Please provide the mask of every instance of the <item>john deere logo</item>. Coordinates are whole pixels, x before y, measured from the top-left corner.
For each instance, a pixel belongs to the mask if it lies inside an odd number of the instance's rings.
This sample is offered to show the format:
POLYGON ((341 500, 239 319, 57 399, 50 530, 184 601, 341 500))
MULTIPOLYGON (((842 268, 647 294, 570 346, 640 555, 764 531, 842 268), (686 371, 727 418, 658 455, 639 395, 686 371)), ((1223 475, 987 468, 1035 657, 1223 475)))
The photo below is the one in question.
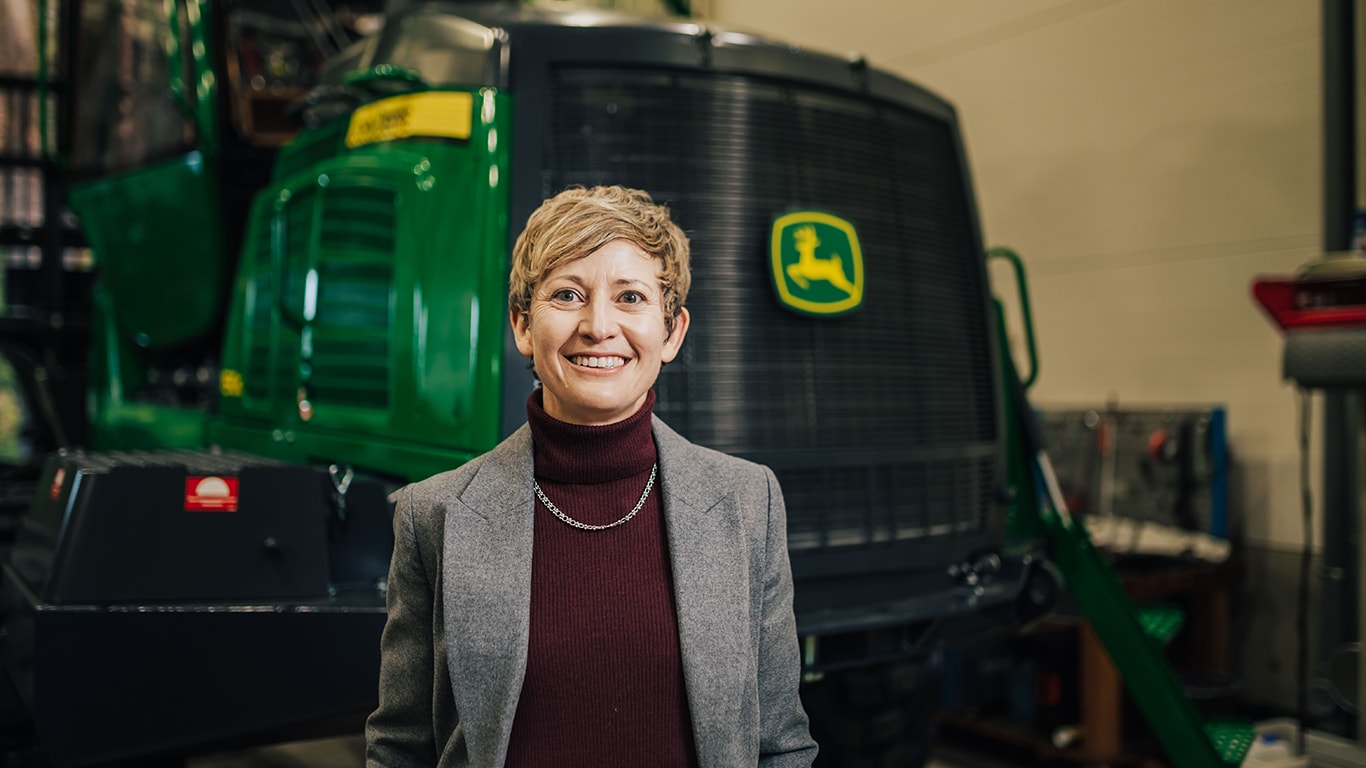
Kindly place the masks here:
POLYGON ((831 213, 804 209, 779 216, 773 222, 770 247, 771 273, 779 300, 789 308, 805 314, 828 316, 850 312, 862 305, 864 289, 864 268, 858 236, 851 223, 831 213))

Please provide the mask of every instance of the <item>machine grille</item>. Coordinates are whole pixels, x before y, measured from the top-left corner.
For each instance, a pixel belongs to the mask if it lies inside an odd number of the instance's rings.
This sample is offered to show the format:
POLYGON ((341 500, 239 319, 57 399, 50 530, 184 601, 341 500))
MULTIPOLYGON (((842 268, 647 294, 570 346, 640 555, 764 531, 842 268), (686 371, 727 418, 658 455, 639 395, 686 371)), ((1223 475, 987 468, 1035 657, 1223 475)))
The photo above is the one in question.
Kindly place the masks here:
POLYGON ((389 406, 389 378, 391 343, 391 293, 396 212, 395 191, 383 187, 333 185, 323 191, 319 239, 316 319, 310 324, 309 373, 306 379, 315 402, 381 408, 389 406))
POLYGON ((681 359, 660 375, 656 412, 695 442, 764 462, 776 470, 786 494, 792 550, 862 547, 888 542, 979 534, 987 527, 998 471, 996 393, 980 253, 953 126, 908 107, 781 81, 744 76, 566 67, 552 74, 549 136, 542 164, 542 193, 547 196, 570 184, 622 183, 648 190, 670 208, 692 240, 694 284, 687 303, 694 319, 681 359), (791 209, 826 209, 854 223, 861 239, 867 279, 863 307, 847 316, 815 319, 785 310, 776 299, 768 269, 768 239, 773 218, 791 209))
POLYGON ((297 336, 293 340, 279 324, 279 314, 287 304, 296 315, 303 284, 302 273, 305 269, 310 241, 311 219, 316 197, 311 188, 304 188, 292 197, 288 207, 259 221, 250 248, 250 258, 256 277, 251 283, 247 313, 248 323, 243 377, 244 393, 254 407, 270 408, 270 403, 292 392, 297 385, 292 347, 297 346, 297 336))
POLYGON ((393 256, 396 209, 394 191, 387 188, 336 183, 327 188, 303 187, 292 194, 288 206, 256 231, 250 254, 257 273, 248 314, 244 393, 258 403, 287 400, 292 410, 294 393, 301 384, 315 403, 385 408, 390 402, 389 358, 391 353, 393 256))
MULTIPOLYGON (((259 277, 252 281, 253 291, 250 295, 251 305, 247 311, 246 347, 244 358, 244 394, 251 399, 264 402, 271 394, 272 328, 272 317, 270 308, 277 299, 275 280, 259 277)), ((258 276, 270 276, 274 255, 272 246, 273 230, 270 220, 265 220, 257 227, 254 240, 249 244, 252 267, 258 276)))

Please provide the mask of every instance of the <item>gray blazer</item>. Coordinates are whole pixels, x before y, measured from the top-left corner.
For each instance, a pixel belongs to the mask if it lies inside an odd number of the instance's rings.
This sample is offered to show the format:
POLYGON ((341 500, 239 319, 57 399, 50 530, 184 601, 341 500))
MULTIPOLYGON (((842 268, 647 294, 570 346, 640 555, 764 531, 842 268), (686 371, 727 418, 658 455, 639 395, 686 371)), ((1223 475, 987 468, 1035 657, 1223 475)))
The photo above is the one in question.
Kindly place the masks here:
MULTIPOLYGON (((367 768, 503 766, 523 680, 528 646, 533 520, 533 453, 530 429, 525 425, 491 451, 454 470, 401 489, 395 515, 395 547, 389 575, 388 618, 382 637, 379 706, 366 722, 367 768)), ((775 476, 765 467, 692 444, 655 417, 653 425, 678 616, 683 671, 700 768, 811 766, 817 750, 798 696, 800 660, 792 608, 793 589, 786 543, 785 507, 775 476)))

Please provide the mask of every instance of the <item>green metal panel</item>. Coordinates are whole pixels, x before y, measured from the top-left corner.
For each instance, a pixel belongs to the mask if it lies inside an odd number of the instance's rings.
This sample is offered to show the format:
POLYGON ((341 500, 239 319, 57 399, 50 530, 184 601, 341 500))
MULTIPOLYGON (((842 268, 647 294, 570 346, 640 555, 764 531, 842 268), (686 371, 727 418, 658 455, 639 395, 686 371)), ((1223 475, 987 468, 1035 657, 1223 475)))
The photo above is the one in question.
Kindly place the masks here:
POLYGON ((257 196, 250 219, 224 350, 220 414, 210 433, 218 444, 300 461, 332 461, 344 456, 350 464, 398 477, 416 479, 453 466, 492 447, 498 439, 508 250, 507 139, 511 132, 509 98, 488 88, 471 92, 473 117, 469 138, 391 140, 346 147, 336 123, 301 137, 281 155, 279 167, 291 170, 257 196))
POLYGON ((203 408, 166 406, 132 400, 141 385, 145 383, 147 370, 136 347, 125 336, 114 329, 107 290, 96 287, 91 339, 89 402, 91 411, 89 430, 90 447, 96 450, 116 450, 198 449, 204 446, 207 432, 208 413, 203 408))
MULTIPOLYGON (((1012 548, 1023 548, 1041 540, 1045 533, 1034 500, 1039 497, 1032 470, 1033 462, 1021 430, 1022 420, 1030 415, 1018 413, 1021 404, 1015 398, 1007 396, 1003 398, 1003 415, 1007 428, 1007 481, 1012 492, 1006 513, 1006 544, 1012 548)), ((996 319, 1003 391, 1008 393, 1021 385, 1011 355, 1002 306, 1000 300, 992 300, 996 319)))
POLYGON ((112 300, 108 306, 116 329, 140 348, 160 348, 198 339, 215 327, 222 313, 229 256, 224 252, 219 193, 213 170, 196 151, 177 158, 71 187, 71 200, 91 244, 93 255, 112 300))
POLYGON ((1001 259, 1007 261, 1013 269, 1021 314, 1022 330, 1026 340, 1030 369, 1029 379, 1023 380, 1019 377, 1012 354, 1004 307, 999 299, 992 299, 1001 365, 1002 392, 1008 393, 1003 399, 1003 414, 1007 430, 1007 481, 1012 492, 1006 515, 1006 544, 1012 549, 1028 549, 1044 537, 1043 525, 1033 502, 1039 495, 1033 476, 1033 460, 1021 431, 1022 419, 1031 415, 1018 413, 1020 407, 1028 407, 1027 401, 1020 402, 1008 395, 1018 387, 1029 388, 1037 376, 1038 362, 1024 266, 1019 256, 1011 249, 998 247, 987 250, 986 260, 1001 259))
POLYGON ((1206 724, 1205 729, 1207 736, 1227 766, 1241 766, 1256 739, 1255 725, 1247 722, 1227 722, 1221 721, 1206 724))
POLYGON ((167 0, 164 4, 167 22, 171 32, 168 38, 169 78, 168 89, 176 104, 189 105, 184 110, 195 125, 199 140, 199 150, 211 157, 218 156, 217 78, 212 68, 214 38, 209 32, 206 16, 211 8, 207 0, 183 0, 184 24, 180 20, 181 6, 174 0, 167 0), (182 61, 187 61, 190 80, 186 82, 181 66, 182 61))
POLYGON ((137 403, 129 402, 106 408, 94 414, 90 430, 92 450, 156 450, 179 449, 198 450, 204 448, 207 431, 207 413, 201 409, 164 406, 151 403, 137 403))
POLYGON ((1138 609, 1136 615, 1145 635, 1164 646, 1169 644, 1172 639, 1184 624, 1185 618, 1184 612, 1178 608, 1166 606, 1146 606, 1138 609))
POLYGON ((114 331, 124 335, 137 347, 156 349, 198 340, 219 329, 232 257, 223 247, 222 199, 218 181, 217 81, 213 71, 212 35, 208 31, 207 5, 200 0, 164 3, 164 10, 146 15, 162 24, 167 47, 166 82, 147 84, 151 93, 162 87, 193 125, 194 149, 177 157, 152 161, 70 186, 70 200, 82 223, 111 300, 104 308, 112 314, 114 331))
POLYGON ((264 427, 260 424, 218 420, 209 425, 212 443, 254 454, 297 460, 307 458, 315 462, 340 463, 404 480, 418 480, 460 465, 483 452, 459 450, 429 443, 416 443, 399 434, 388 436, 355 431, 343 431, 298 427, 264 427))
MULTIPOLYGON (((987 260, 1002 260, 1009 264, 1013 270, 1021 319, 1021 330, 1024 336, 1029 365, 1029 376, 1021 380, 1027 392, 1037 379, 1039 372, 1039 361, 1035 339, 1026 273, 1022 260, 1013 249, 1002 247, 995 247, 987 250, 987 260)), ((1003 354, 1010 356, 1007 348, 1003 348, 1003 354)), ((1003 336, 1002 341, 1008 340, 1003 336)))
POLYGON ((198 0, 185 0, 186 17, 188 24, 193 83, 184 84, 194 89, 194 119, 200 140, 200 149, 215 160, 219 154, 218 82, 213 68, 215 38, 209 31, 209 3, 198 0))

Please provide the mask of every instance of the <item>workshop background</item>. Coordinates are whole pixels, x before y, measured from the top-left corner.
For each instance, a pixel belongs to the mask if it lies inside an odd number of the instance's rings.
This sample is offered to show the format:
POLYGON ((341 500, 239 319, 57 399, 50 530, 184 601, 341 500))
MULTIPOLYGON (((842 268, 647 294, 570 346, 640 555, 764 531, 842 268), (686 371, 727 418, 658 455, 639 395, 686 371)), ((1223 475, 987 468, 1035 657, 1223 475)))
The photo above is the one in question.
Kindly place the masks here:
MULTIPOLYGON (((1230 631, 1240 698, 1276 713, 1300 696, 1295 657, 1307 641, 1311 667, 1318 665, 1317 610, 1311 609, 1310 638, 1301 638, 1297 624, 1303 551, 1320 549, 1322 482, 1322 397, 1312 395, 1308 489, 1302 487, 1299 394, 1281 375, 1282 336, 1252 299, 1249 285, 1258 274, 1289 274, 1324 255, 1322 4, 1271 0, 844 0, 835 4, 778 0, 709 0, 693 4, 697 17, 824 51, 856 53, 937 93, 955 106, 960 117, 986 245, 1017 250, 1027 268, 1040 365, 1030 400, 1042 411, 1221 408, 1226 417, 1228 535, 1237 545, 1244 573, 1230 631), (1302 496, 1315 500, 1308 529, 1302 496)), ((33 2, 5 0, 0 25, 35 25, 33 2)), ((34 51, 0 48, 0 73, 23 70, 34 51)), ((1010 311, 1017 312, 1008 271, 992 271, 1010 311)), ((10 186, 5 212, 37 203, 10 186)), ((1022 362, 1023 338, 1011 338, 1022 362)), ((5 258, 26 258, 15 248, 5 258)))

